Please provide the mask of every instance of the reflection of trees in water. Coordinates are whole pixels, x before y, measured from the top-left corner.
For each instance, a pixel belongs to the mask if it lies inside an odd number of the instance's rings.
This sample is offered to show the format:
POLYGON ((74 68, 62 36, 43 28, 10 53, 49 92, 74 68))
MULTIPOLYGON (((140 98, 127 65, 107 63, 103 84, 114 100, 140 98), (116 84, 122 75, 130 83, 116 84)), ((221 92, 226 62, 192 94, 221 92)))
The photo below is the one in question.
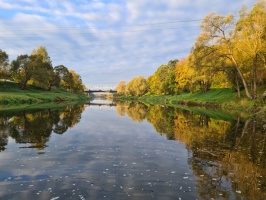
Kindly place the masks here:
POLYGON ((54 132, 58 134, 62 134, 67 131, 67 129, 72 127, 79 122, 81 118, 81 114, 84 110, 84 106, 82 105, 73 105, 65 108, 60 114, 59 120, 56 124, 53 130, 54 132))
POLYGON ((8 129, 7 122, 8 118, 4 117, 6 118, 2 117, 4 118, 0 118, 0 152, 5 150, 5 146, 7 145, 8 141, 8 129))
POLYGON ((170 107, 164 107, 157 105, 149 108, 149 110, 147 114, 147 121, 153 124, 153 125, 157 132, 161 134, 162 135, 166 135, 167 139, 173 140, 174 139, 174 127, 175 111, 170 107))
POLYGON ((117 113, 120 117, 124 117, 125 115, 125 110, 127 106, 126 103, 120 102, 118 103, 117 104, 116 109, 117 113))
POLYGON ((142 122, 146 117, 146 115, 148 107, 144 104, 137 102, 122 102, 117 104, 116 108, 118 115, 122 117, 125 116, 125 112, 133 121, 139 122, 142 122))
POLYGON ((212 119, 193 114, 182 116, 182 112, 179 112, 181 116, 175 121, 176 129, 175 133, 177 138, 185 143, 192 153, 190 161, 195 174, 199 177, 198 182, 199 193, 203 199, 217 199, 221 198, 226 199, 237 199, 239 194, 248 199, 266 199, 266 182, 265 178, 266 174, 265 165, 266 158, 265 153, 265 144, 266 136, 262 128, 262 122, 249 119, 243 122, 239 119, 232 122, 212 119))
POLYGON ((151 123, 152 123, 156 130, 156 131, 162 135, 167 135, 165 136, 169 139, 174 139, 174 131, 173 127, 174 123, 174 117, 175 117, 173 109, 168 107, 162 107, 158 105, 154 106, 148 106, 142 103, 138 102, 119 102, 116 107, 118 115, 124 117, 125 113, 134 121, 138 122, 142 122, 145 118, 151 123))
POLYGON ((147 109, 148 107, 145 105, 141 103, 132 103, 134 102, 130 103, 128 107, 126 108, 126 112, 129 117, 134 121, 138 122, 142 122, 146 117, 147 109))
POLYGON ((17 143, 26 144, 32 144, 30 147, 34 148, 43 149, 51 134, 53 127, 53 125, 58 122, 58 117, 55 122, 55 120, 54 119, 57 113, 49 110, 45 110, 41 111, 32 113, 28 113, 24 111, 20 114, 16 116, 13 117, 11 122, 10 123, 10 136, 15 139, 17 143))
POLYGON ((119 112, 122 117, 126 112, 135 122, 140 112, 144 114, 140 116, 146 116, 147 121, 153 124, 157 132, 162 135, 166 135, 168 139, 175 139, 184 142, 191 152, 191 156, 189 162, 195 174, 198 178, 198 189, 200 196, 204 199, 266 199, 266 134, 263 126, 266 122, 261 119, 248 119, 243 121, 239 118, 234 121, 226 121, 222 119, 213 119, 204 114, 196 114, 192 112, 168 107, 162 107, 158 105, 154 106, 145 106, 141 112, 142 107, 137 104, 137 108, 133 108, 134 104, 131 104, 130 113, 128 108, 129 104, 118 104, 119 112))
POLYGON ((24 144, 30 144, 30 146, 20 147, 23 148, 36 148, 40 150, 45 148, 47 142, 48 142, 52 132, 59 134, 66 132, 69 127, 73 127, 75 124, 79 122, 82 113, 84 109, 84 105, 72 105, 64 108, 60 110, 47 109, 39 111, 31 112, 24 111, 14 116, 8 121, 2 121, 0 126, 1 130, 0 135, 0 150, 4 148, 5 145, 7 145, 7 140, 8 136, 14 138, 17 143, 24 144), (3 123, 5 128, 4 130, 6 134, 3 135, 2 124, 3 123))

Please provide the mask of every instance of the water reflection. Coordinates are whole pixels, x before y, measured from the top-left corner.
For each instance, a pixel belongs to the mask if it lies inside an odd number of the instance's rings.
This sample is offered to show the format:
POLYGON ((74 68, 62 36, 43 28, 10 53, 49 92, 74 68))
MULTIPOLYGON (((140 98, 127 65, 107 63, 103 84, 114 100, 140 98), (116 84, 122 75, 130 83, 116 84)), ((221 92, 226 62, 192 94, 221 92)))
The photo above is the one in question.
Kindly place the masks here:
POLYGON ((226 120, 219 118, 212 118, 205 114, 196 114, 193 112, 168 107, 139 105, 142 103, 126 103, 117 105, 117 111, 120 116, 124 116, 126 114, 135 121, 141 121, 146 118, 161 135, 166 135, 167 139, 177 140, 185 143, 188 149, 192 154, 189 162, 196 176, 198 177, 197 184, 199 194, 202 199, 266 199, 266 123, 265 118, 242 119, 226 120))
POLYGON ((240 117, 230 117, 217 112, 209 112, 203 113, 156 105, 152 106, 136 102, 116 103, 116 107, 103 107, 99 113, 99 109, 85 109, 107 103, 93 101, 94 104, 74 105, 59 109, 47 109, 36 111, 22 111, 15 114, 1 113, 0 120, 0 158, 0 198, 7 199, 105 199, 239 199, 266 199, 266 118, 260 118, 241 119, 240 117))
POLYGON ((116 107, 118 115, 123 117, 126 113, 133 121, 140 122, 141 122, 145 119, 153 125, 157 132, 161 135, 166 135, 167 139, 171 140, 175 140, 174 133, 174 120, 176 116, 176 110, 170 107, 163 107, 158 105, 154 106, 148 106, 142 103, 138 102, 129 102, 124 103, 118 103, 116 107))
POLYGON ((84 109, 84 105, 70 105, 60 110, 56 109, 47 109, 36 111, 22 111, 13 116, 14 115, 9 116, 8 112, 5 113, 6 117, 2 117, 0 121, 0 151, 5 150, 5 147, 8 143, 8 137, 14 138, 17 144, 26 144, 19 148, 35 148, 39 150, 43 150, 46 146, 46 144, 49 140, 52 132, 58 134, 62 134, 67 131, 69 127, 72 127, 79 122, 81 118, 81 114, 84 109))

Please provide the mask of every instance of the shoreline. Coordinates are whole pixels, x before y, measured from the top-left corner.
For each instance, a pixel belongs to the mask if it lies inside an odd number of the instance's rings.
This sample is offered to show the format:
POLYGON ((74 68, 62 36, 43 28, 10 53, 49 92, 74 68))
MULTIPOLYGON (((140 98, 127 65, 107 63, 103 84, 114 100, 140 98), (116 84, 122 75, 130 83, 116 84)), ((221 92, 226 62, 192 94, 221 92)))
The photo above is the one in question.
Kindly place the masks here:
POLYGON ((204 94, 198 93, 186 93, 178 95, 145 95, 140 97, 134 96, 116 96, 114 100, 123 101, 139 101, 146 104, 158 105, 177 107, 187 107, 191 108, 193 107, 197 108, 206 109, 219 110, 231 113, 236 113, 240 112, 251 117, 257 116, 266 117, 266 104, 265 100, 261 97, 255 100, 251 100, 246 98, 237 98, 235 92, 227 92, 230 90, 226 90, 214 89, 208 93, 204 94))

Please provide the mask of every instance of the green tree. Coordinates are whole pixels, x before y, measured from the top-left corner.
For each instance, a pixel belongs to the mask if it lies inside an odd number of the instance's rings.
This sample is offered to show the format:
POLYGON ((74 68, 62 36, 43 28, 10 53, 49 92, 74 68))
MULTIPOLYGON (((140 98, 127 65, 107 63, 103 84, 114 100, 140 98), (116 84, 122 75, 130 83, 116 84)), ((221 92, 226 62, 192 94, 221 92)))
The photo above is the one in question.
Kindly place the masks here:
POLYGON ((48 78, 47 82, 48 80, 47 90, 50 91, 52 87, 52 86, 59 87, 60 85, 60 80, 61 80, 59 75, 56 71, 52 70, 49 70, 48 73, 48 78))
POLYGON ((59 66, 55 66, 54 69, 54 70, 56 74, 59 78, 60 79, 59 82, 59 86, 64 88, 65 87, 64 80, 68 79, 67 78, 67 74, 68 76, 69 72, 68 68, 63 65, 57 65, 59 66))
POLYGON ((52 86, 54 86, 58 85, 58 76, 54 71, 52 64, 52 62, 45 47, 44 46, 40 46, 37 50, 35 49, 33 50, 31 55, 40 58, 38 59, 39 63, 36 65, 36 69, 31 81, 32 81, 32 84, 37 86, 45 90, 50 90, 52 86))
POLYGON ((37 49, 35 49, 33 50, 31 55, 38 55, 42 57, 42 62, 44 63, 46 62, 52 65, 52 62, 48 54, 46 47, 42 46, 41 46, 37 49))
POLYGON ((176 94, 177 92, 176 76, 175 71, 177 63, 178 65, 179 60, 170 60, 168 63, 167 68, 168 66, 167 76, 165 81, 166 93, 169 94, 176 94))
POLYGON ((74 83, 74 79, 72 73, 69 72, 69 73, 65 75, 61 81, 61 84, 63 87, 64 88, 68 91, 71 92, 73 91, 74 83))
POLYGON ((36 66, 36 69, 34 75, 33 74, 31 81, 32 79, 32 84, 41 88, 45 90, 50 90, 53 82, 53 79, 55 79, 53 68, 50 63, 46 62, 42 62, 40 58, 39 60, 39 62, 36 66))
POLYGON ((17 57, 17 59, 12 61, 11 66, 11 71, 13 79, 17 82, 20 88, 24 90, 26 89, 26 85, 36 72, 36 65, 38 65, 40 61, 40 57, 39 57, 35 55, 28 56, 26 53, 25 55, 21 55, 17 57))
POLYGON ((155 72, 152 76, 148 78, 148 80, 150 91, 153 94, 166 94, 167 91, 166 86, 166 82, 168 69, 167 65, 161 65, 155 72))
POLYGON ((9 62, 8 55, 4 50, 3 52, 0 48, 0 79, 5 79, 9 77, 9 68, 8 70, 9 62))
POLYGON ((147 81, 149 86, 149 92, 153 94, 173 94, 177 93, 177 87, 175 79, 175 71, 176 65, 178 62, 178 60, 172 60, 166 65, 162 65, 157 69, 153 75, 149 77, 147 81))

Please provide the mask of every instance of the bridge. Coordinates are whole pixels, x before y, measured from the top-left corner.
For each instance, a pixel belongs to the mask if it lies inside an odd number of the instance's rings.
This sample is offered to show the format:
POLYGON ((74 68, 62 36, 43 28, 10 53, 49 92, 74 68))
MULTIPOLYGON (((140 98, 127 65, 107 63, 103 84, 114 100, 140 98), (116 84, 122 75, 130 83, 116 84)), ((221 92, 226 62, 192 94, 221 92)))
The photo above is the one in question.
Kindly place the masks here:
POLYGON ((85 103, 85 105, 92 106, 97 106, 102 107, 103 106, 107 106, 112 107, 117 105, 114 103, 97 103, 87 102, 89 103, 85 103))
POLYGON ((104 90, 98 89, 100 90, 84 90, 84 92, 89 94, 90 93, 117 93, 117 91, 115 90, 109 89, 111 90, 104 90))

